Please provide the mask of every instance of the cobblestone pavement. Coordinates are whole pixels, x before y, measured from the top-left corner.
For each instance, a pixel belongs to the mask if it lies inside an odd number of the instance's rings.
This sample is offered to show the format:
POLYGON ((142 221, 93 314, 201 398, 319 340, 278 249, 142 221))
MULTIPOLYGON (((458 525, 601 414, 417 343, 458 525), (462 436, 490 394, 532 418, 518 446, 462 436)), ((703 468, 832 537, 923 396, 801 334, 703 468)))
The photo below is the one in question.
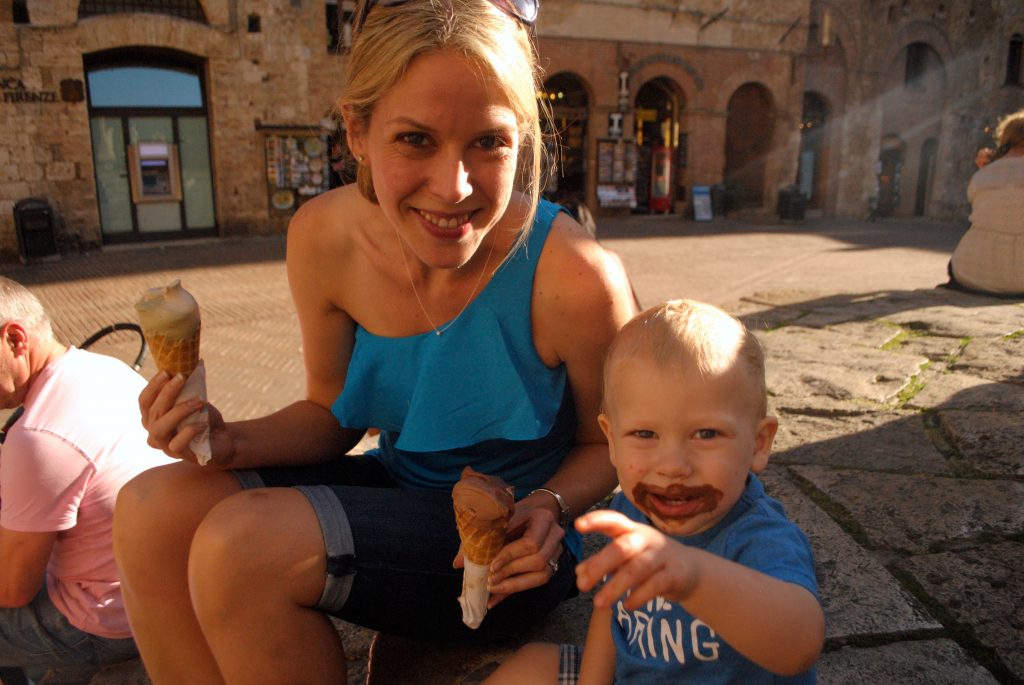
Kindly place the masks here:
MULTIPOLYGON (((681 295, 718 303, 758 330, 767 348, 771 405, 782 423, 765 483, 812 540, 828 623, 826 651, 818 666, 821 683, 1024 683, 1024 371, 1024 301, 973 296, 933 286, 945 280, 945 263, 964 227, 917 221, 873 223, 812 221, 789 226, 758 226, 726 221, 698 225, 655 216, 602 221, 598 236, 626 262, 643 305, 681 295)), ((211 400, 230 418, 252 417, 278 408, 302 393, 301 345, 288 295, 280 237, 104 251, 31 266, 1 265, 0 272, 30 286, 52 313, 59 337, 75 343, 109 322, 132 319, 131 305, 143 288, 180 278, 201 302, 211 400)), ((475 683, 508 653, 508 646, 489 650, 445 650, 383 637, 371 646, 371 632, 339 623, 351 661, 349 683, 362 683, 371 657, 372 683, 475 683)), ((589 608, 586 595, 570 601, 523 640, 582 641, 589 608)), ((136 663, 94 678, 94 685, 147 683, 136 663)), ((130 358, 134 343, 128 336, 106 351, 130 358)))

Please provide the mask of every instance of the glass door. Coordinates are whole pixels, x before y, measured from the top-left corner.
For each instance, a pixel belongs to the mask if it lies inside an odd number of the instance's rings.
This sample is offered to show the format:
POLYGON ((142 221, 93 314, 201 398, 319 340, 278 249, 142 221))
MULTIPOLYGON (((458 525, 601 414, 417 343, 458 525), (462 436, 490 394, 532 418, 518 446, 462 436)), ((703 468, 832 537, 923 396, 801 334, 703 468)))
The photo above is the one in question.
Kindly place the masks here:
POLYGON ((109 53, 86 58, 93 151, 103 242, 117 242, 215 235, 216 224, 207 117, 199 67, 176 64, 151 64, 140 64, 139 53, 109 53))

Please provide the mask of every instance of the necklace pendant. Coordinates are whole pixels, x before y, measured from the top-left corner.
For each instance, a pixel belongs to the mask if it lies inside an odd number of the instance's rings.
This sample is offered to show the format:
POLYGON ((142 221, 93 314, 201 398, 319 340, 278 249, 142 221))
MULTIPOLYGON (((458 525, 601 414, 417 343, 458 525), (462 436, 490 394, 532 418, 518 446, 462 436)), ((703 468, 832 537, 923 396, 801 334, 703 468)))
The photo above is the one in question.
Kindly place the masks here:
POLYGON ((439 337, 440 336, 441 336, 443 331, 439 330, 435 330, 435 335, 439 337))

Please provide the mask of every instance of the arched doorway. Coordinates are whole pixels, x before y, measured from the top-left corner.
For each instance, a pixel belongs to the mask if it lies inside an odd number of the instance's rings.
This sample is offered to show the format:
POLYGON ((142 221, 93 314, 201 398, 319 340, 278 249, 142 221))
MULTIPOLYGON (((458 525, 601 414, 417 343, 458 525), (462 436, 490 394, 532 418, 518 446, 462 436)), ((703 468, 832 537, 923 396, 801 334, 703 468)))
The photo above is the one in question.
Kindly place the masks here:
POLYGON ((586 146, 589 109, 589 97, 583 84, 576 75, 563 71, 545 80, 543 95, 551 107, 554 130, 545 133, 555 135, 559 145, 559 163, 549 179, 545 192, 549 198, 559 202, 565 201, 571 206, 575 206, 573 201, 584 201, 586 189, 586 146))
POLYGON ((892 189, 888 192, 880 182, 877 211, 882 215, 907 217, 926 214, 930 187, 933 182, 937 145, 929 145, 928 141, 942 139, 943 113, 947 111, 946 70, 941 54, 927 42, 916 41, 906 44, 890 61, 882 84, 883 90, 880 99, 882 114, 881 129, 888 135, 881 140, 880 162, 887 167, 880 175, 891 178, 892 189))
POLYGON ((686 165, 686 134, 680 132, 680 120, 685 104, 681 95, 670 79, 663 77, 658 77, 648 81, 639 89, 634 102, 635 137, 638 149, 636 194, 637 198, 637 211, 643 213, 671 213, 677 199, 685 199, 680 169, 686 165))
POLYGON ((764 205, 765 193, 765 172, 767 156, 771 148, 774 126, 774 106, 771 94, 766 87, 759 83, 748 83, 739 87, 729 99, 726 132, 725 177, 726 184, 738 186, 743 193, 743 205, 759 207, 764 205))
POLYGON ((878 161, 877 188, 877 205, 875 212, 879 217, 892 217, 901 203, 901 192, 903 169, 906 145, 898 135, 888 135, 882 138, 878 161))
POLYGON ((801 140, 798 175, 798 187, 806 199, 808 208, 819 209, 823 207, 826 193, 828 164, 828 143, 826 135, 826 125, 829 113, 829 107, 823 96, 814 92, 805 92, 803 99, 803 110, 800 124, 801 140))
POLYGON ((90 125, 102 238, 105 243, 215 235, 216 228, 207 113, 202 61, 180 52, 134 48, 86 55, 84 59, 88 84, 90 125))
POLYGON ((929 138, 923 143, 920 154, 914 215, 919 216, 924 216, 927 204, 928 196, 935 169, 935 162, 939 145, 935 138, 929 138))

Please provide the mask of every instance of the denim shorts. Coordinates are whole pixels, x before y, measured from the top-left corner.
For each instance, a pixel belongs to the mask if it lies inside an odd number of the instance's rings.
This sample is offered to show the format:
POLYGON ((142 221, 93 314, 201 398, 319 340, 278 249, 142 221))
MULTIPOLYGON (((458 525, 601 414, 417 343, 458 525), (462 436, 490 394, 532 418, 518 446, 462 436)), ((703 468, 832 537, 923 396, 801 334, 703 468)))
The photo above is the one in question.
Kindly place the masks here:
POLYGON ((60 666, 99 666, 135 658, 138 654, 133 638, 113 639, 89 634, 70 624, 66 617, 54 606, 44 587, 29 605, 18 608, 0 608, 0 667, 46 668, 60 666))
POLYGON ((299 468, 273 468, 235 472, 243 487, 296 487, 310 502, 320 522, 328 557, 325 586, 318 608, 342 620, 393 635, 436 642, 483 643, 512 638, 553 610, 563 600, 575 594, 575 557, 563 548, 558 571, 546 585, 512 595, 493 608, 476 631, 465 627, 457 599, 461 592, 463 570, 451 567, 460 544, 450 492, 399 488, 376 458, 366 455, 342 457, 326 464, 299 468))

